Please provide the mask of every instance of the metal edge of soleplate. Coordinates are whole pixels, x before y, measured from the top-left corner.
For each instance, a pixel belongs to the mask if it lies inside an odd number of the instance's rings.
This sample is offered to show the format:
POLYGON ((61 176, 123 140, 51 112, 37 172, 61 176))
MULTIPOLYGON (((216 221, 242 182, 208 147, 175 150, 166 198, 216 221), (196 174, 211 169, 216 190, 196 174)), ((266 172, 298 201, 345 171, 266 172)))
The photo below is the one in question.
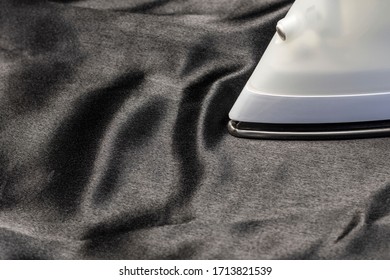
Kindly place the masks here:
MULTIPOLYGON (((390 136, 390 121, 384 122, 387 126, 370 128, 369 124, 373 122, 367 122, 366 128, 355 129, 357 128, 340 130, 331 130, 327 124, 327 130, 309 131, 304 131, 304 124, 300 130, 301 131, 287 130, 277 130, 257 129, 253 128, 249 129, 243 129, 239 127, 241 122, 230 120, 228 123, 228 129, 231 135, 242 138, 262 139, 277 140, 334 140, 355 139, 364 138, 383 137, 390 136)), ((317 124, 320 129, 322 124, 317 124)), ((345 127, 348 127, 348 124, 344 124, 345 127)), ((282 124, 277 126, 283 126, 282 124)))

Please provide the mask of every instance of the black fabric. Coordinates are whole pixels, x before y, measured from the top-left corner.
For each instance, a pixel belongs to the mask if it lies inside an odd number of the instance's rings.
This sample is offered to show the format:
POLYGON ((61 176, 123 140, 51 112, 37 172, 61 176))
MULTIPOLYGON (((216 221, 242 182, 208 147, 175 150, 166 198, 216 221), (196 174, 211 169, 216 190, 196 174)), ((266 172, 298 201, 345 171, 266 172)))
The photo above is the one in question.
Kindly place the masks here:
POLYGON ((0 8, 0 258, 5 259, 365 259, 389 259, 390 217, 390 138, 338 141, 269 141, 238 139, 229 135, 226 128, 229 111, 275 32, 275 23, 285 15, 292 2, 283 0, 212 0, 206 1, 132 0, 43 1, 1 0, 0 8))

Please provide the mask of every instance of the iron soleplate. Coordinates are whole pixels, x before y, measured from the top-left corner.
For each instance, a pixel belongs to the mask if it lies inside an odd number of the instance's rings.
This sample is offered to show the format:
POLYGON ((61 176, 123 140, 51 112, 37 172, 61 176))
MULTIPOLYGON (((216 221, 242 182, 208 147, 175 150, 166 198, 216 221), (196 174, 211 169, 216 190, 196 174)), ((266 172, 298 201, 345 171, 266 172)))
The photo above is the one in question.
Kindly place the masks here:
POLYGON ((244 138, 272 139, 275 140, 327 140, 332 139, 336 140, 341 139, 353 139, 364 138, 383 137, 390 136, 390 120, 365 122, 347 123, 307 124, 275 124, 255 123, 241 122, 230 120, 228 124, 228 131, 234 136, 244 138))

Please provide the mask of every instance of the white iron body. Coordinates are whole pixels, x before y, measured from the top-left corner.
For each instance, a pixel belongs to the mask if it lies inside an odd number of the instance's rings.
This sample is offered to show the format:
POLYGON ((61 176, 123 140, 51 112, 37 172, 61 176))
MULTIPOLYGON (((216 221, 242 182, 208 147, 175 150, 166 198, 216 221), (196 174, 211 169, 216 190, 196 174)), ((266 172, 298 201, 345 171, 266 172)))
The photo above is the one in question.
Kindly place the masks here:
MULTIPOLYGON (((237 126, 239 122, 284 125, 311 125, 372 122, 390 120, 390 18, 387 14, 390 10, 390 0, 296 0, 287 15, 277 24, 277 31, 265 53, 230 112, 229 116, 232 121, 229 125, 230 131, 237 136, 262 137, 272 135, 264 131, 249 131, 250 135, 241 134, 237 126)), ((322 131, 320 128, 314 132, 280 130, 273 134, 277 137, 290 134, 295 136, 313 134, 327 135, 336 131, 322 131)), ((364 125, 364 129, 356 129, 343 131, 337 130, 336 135, 368 133, 369 127, 364 125)), ((390 132, 390 128, 385 127, 380 132, 390 132)), ((375 125, 374 133, 379 131, 375 125)))

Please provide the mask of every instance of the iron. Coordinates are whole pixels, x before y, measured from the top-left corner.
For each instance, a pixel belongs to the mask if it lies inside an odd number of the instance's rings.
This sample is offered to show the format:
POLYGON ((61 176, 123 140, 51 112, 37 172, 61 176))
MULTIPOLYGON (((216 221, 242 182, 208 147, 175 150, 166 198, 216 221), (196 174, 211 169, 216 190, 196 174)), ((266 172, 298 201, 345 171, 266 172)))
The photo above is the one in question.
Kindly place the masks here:
POLYGON ((390 9, 390 0, 296 0, 284 19, 278 22, 275 34, 257 66, 235 103, 229 114, 230 121, 228 127, 231 134, 240 137, 275 139, 328 139, 388 136, 390 132, 390 18, 387 13, 390 9))

